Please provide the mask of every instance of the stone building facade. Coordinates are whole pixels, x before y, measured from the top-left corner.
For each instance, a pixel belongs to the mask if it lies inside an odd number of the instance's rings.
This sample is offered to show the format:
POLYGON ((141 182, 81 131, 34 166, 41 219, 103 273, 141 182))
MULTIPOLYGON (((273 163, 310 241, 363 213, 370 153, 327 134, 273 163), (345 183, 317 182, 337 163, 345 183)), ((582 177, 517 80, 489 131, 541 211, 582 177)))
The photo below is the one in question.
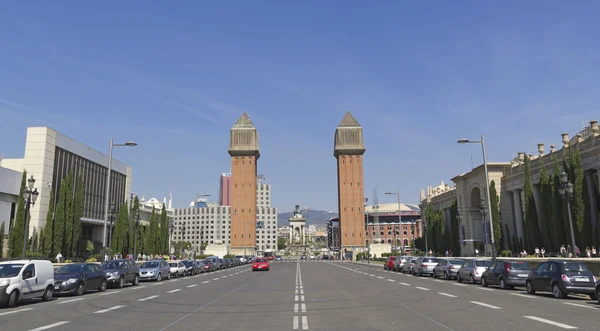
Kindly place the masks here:
MULTIPOLYGON (((460 227, 461 255, 466 256, 474 254, 475 248, 482 252, 487 248, 484 239, 484 227, 489 226, 489 212, 485 203, 482 209, 482 199, 486 199, 486 182, 483 164, 466 173, 453 177, 454 187, 443 185, 435 188, 427 187, 427 195, 422 189, 421 196, 421 207, 422 213, 429 202, 436 210, 445 209, 445 215, 449 215, 449 206, 455 200, 457 204, 460 227)), ((562 146, 559 150, 551 144, 549 153, 545 154, 545 145, 541 143, 537 145, 538 155, 530 154, 531 163, 530 170, 536 207, 540 209, 540 170, 544 166, 548 174, 552 174, 553 156, 557 156, 560 161, 569 156, 569 148, 577 148, 580 152, 584 174, 589 192, 590 201, 586 201, 586 205, 590 207, 591 220, 594 228, 600 225, 600 202, 598 198, 600 194, 600 133, 597 121, 591 121, 589 126, 569 140, 569 133, 562 133, 562 146)), ((495 181, 496 188, 499 198, 499 208, 501 216, 503 236, 512 236, 516 234, 518 238, 523 238, 524 228, 525 203, 524 198, 524 153, 519 153, 511 162, 488 162, 489 179, 495 181), (507 226, 510 233, 504 233, 507 226)), ((542 215, 539 209, 537 215, 542 215)))

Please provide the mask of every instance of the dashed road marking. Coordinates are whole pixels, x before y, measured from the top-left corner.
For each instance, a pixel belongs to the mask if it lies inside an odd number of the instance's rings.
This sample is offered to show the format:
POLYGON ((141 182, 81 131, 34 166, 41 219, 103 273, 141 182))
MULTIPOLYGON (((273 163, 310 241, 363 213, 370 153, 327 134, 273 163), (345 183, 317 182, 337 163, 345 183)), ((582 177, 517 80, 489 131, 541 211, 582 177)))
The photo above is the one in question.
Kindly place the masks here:
POLYGON ((293 329, 296 330, 298 329, 299 324, 299 320, 298 316, 294 316, 293 319, 293 329))
POLYGON ((159 295, 154 295, 152 296, 140 299, 138 299, 139 302, 143 302, 149 300, 159 297, 159 295))
POLYGON ((578 329, 577 327, 561 323, 549 320, 535 316, 523 316, 523 317, 540 322, 552 325, 565 329, 578 329))
MULTIPOLYGON (((84 300, 87 298, 75 298, 77 299, 72 299, 64 301, 60 301, 56 304, 64 304, 77 301, 84 300)), ((2 315, 1 313, 0 316, 2 315)))
POLYGON ((401 282, 398 283, 405 286, 409 286, 412 284, 401 282))
POLYGON ((450 298, 455 298, 458 296, 442 292, 439 292, 437 293, 443 296, 452 297, 450 298))
POLYGON ((591 306, 580 304, 568 302, 562 302, 563 304, 568 305, 579 307, 593 309, 599 309, 593 306, 591 306))
POLYGON ((386 279, 391 282, 395 282, 395 280, 391 279, 386 279))
POLYGON ((173 289, 175 290, 167 291, 167 293, 175 293, 181 291, 181 289, 173 289))
POLYGON ((306 313, 306 304, 304 303, 301 304, 302 310, 303 311, 301 312, 306 313))
POLYGON ((121 292, 120 290, 115 290, 117 291, 112 291, 100 294, 99 294, 100 296, 104 296, 113 294, 121 292))
POLYGON ((198 284, 190 284, 192 285, 185 286, 188 288, 196 287, 198 284))
POLYGON ((94 312, 96 314, 101 314, 114 310, 119 309, 124 307, 126 306, 120 305, 112 307, 94 312))
POLYGON ((58 322, 44 326, 29 330, 32 331, 41 331, 53 328, 59 326, 60 326, 71 322, 69 321, 62 321, 58 322))
POLYGON ((298 303, 295 303, 294 306, 294 313, 298 313, 298 303))
POLYGON ((24 309, 20 309, 7 312, 0 313, 0 316, 9 315, 9 314, 13 314, 26 311, 32 310, 32 308, 22 308, 24 309))
POLYGON ((492 309, 502 309, 501 307, 495 306, 481 302, 475 301, 468 301, 471 303, 485 307, 492 309))
POLYGON ((221 278, 218 277, 216 278, 214 278, 213 281, 219 280, 221 278))
POLYGON ((511 295, 523 297, 533 299, 535 299, 538 298, 532 295, 517 293, 508 293, 511 295))
POLYGON ((208 281, 203 281, 202 284, 205 284, 211 282, 207 280, 208 281))
POLYGON ((464 287, 468 286, 468 285, 460 283, 453 283, 453 285, 458 286, 464 287))
POLYGON ((414 287, 417 289, 424 290, 425 291, 429 291, 429 289, 428 288, 420 287, 414 287))
POLYGON ((492 289, 483 287, 478 287, 478 289, 486 291, 491 291, 489 292, 494 291, 496 290, 492 289))
POLYGON ((307 316, 302 316, 303 331, 304 330, 308 330, 308 325, 307 316))

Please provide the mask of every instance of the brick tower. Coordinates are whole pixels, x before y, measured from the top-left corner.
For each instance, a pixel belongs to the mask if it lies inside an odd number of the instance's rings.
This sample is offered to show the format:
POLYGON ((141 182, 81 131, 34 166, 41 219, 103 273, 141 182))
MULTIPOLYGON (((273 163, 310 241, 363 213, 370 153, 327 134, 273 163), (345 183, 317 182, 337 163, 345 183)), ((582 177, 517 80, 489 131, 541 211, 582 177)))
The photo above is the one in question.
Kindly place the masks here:
POLYGON ((338 210, 340 217, 341 239, 341 251, 343 256, 346 252, 352 252, 352 257, 354 260, 358 249, 366 247, 364 212, 363 161, 363 155, 366 150, 363 143, 363 129, 350 112, 346 112, 341 122, 336 129, 334 140, 334 155, 337 160, 338 188, 338 210))
POLYGON ((230 130, 230 146, 228 151, 232 159, 230 188, 231 208, 230 254, 256 254, 256 213, 257 191, 256 185, 257 177, 257 161, 260 157, 258 132, 245 112, 230 130))

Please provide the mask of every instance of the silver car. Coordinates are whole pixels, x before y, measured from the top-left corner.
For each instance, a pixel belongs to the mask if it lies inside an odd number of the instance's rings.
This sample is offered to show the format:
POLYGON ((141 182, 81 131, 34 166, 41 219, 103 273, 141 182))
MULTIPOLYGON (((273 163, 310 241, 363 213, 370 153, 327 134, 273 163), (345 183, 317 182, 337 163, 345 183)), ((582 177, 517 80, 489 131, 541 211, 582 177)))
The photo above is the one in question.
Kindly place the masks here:
POLYGON ((170 279, 171 277, 170 269, 169 265, 166 261, 162 260, 154 260, 150 261, 145 261, 140 267, 140 280, 151 280, 160 281, 164 279, 170 279))
POLYGON ((462 266, 465 262, 464 260, 454 259, 441 259, 437 266, 433 269, 433 277, 435 278, 442 277, 447 280, 451 279, 456 277, 458 271, 462 266))
POLYGON ((403 264, 401 268, 401 272, 406 273, 411 273, 413 272, 413 268, 417 261, 417 258, 413 257, 408 257, 407 260, 407 262, 403 264))
POLYGON ((439 263, 439 259, 435 257, 419 257, 417 261, 413 267, 413 274, 416 275, 421 276, 424 274, 433 275, 433 270, 435 266, 439 263))
POLYGON ((468 280, 473 284, 481 281, 481 277, 484 271, 491 265, 492 261, 490 260, 475 259, 475 260, 466 261, 463 265, 459 270, 457 274, 457 281, 460 282, 468 280))

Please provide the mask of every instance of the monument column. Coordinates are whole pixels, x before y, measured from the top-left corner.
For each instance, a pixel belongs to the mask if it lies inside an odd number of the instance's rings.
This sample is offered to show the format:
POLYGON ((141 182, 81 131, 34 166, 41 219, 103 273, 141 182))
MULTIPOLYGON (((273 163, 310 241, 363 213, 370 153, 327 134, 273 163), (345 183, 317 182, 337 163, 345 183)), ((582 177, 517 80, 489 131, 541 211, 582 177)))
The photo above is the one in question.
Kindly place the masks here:
POLYGON ((256 211, 257 191, 256 187, 257 175, 257 161, 260 156, 259 148, 258 133, 256 129, 246 113, 243 113, 230 131, 230 146, 228 151, 232 160, 230 190, 231 204, 231 225, 230 238, 231 254, 238 255, 245 254, 255 254, 256 242, 256 211))
POLYGON ((336 129, 334 140, 334 155, 337 161, 338 191, 338 211, 340 219, 341 235, 341 252, 352 252, 352 259, 356 259, 356 253, 362 248, 366 247, 364 211, 363 210, 364 206, 363 155, 366 150, 363 143, 363 129, 350 112, 346 112, 341 122, 336 129))

